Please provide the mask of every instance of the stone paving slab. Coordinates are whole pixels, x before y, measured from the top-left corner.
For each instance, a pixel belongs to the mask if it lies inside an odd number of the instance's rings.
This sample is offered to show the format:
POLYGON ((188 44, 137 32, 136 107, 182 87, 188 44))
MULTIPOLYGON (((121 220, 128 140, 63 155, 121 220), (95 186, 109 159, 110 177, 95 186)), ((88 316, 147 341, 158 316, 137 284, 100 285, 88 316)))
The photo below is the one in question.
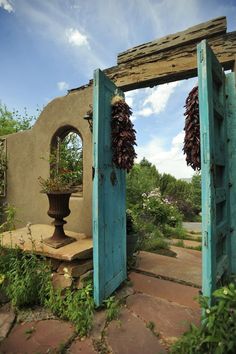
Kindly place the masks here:
POLYGON ((132 272, 128 275, 133 285, 134 290, 137 292, 141 292, 152 296, 157 297, 164 299, 168 301, 177 303, 181 305, 196 309, 200 307, 196 299, 199 294, 199 289, 193 287, 187 286, 170 281, 160 279, 142 274, 140 273, 132 272))
POLYGON ((108 327, 106 334, 106 341, 111 349, 113 354, 166 354, 167 352, 164 346, 160 341, 160 339, 156 336, 146 327, 144 322, 136 316, 126 309, 124 309, 121 314, 119 321, 112 321, 108 327))
POLYGON ((86 339, 82 341, 79 339, 75 340, 71 346, 67 351, 66 353, 69 354, 94 354, 98 353, 94 350, 93 346, 92 341, 90 338, 86 338, 86 339))
POLYGON ((10 308, 9 309, 9 305, 7 304, 0 308, 0 342, 7 336, 12 326, 15 319, 15 315, 14 311, 10 308))
POLYGON ((167 343, 171 343, 177 337, 184 333, 188 329, 191 322, 197 325, 200 323, 200 317, 201 313, 200 309, 194 310, 175 303, 171 303, 166 300, 158 298, 155 298, 146 294, 134 294, 127 299, 127 307, 133 312, 147 323, 152 322, 155 324, 155 332, 160 333, 167 343))
POLYGON ((177 254, 177 258, 162 256, 162 255, 141 251, 137 257, 137 263, 135 267, 138 271, 149 273, 169 279, 181 281, 198 286, 201 289, 201 252, 172 246, 171 249, 177 254))
POLYGON ((74 332, 73 326, 68 322, 57 320, 47 320, 43 321, 19 324, 14 326, 10 333, 8 337, 0 343, 0 354, 29 354, 38 353, 42 354, 55 353, 70 339, 74 332))
POLYGON ((65 230, 65 233, 69 236, 73 237, 75 241, 67 245, 57 249, 48 246, 42 242, 45 239, 52 236, 54 230, 53 226, 42 224, 35 224, 30 227, 32 235, 32 240, 29 238, 31 238, 27 227, 22 228, 8 232, 4 232, 1 236, 3 246, 8 247, 19 247, 27 252, 32 252, 32 241, 33 240, 34 244, 34 253, 57 259, 70 261, 74 259, 81 259, 88 258, 92 257, 93 245, 92 238, 86 237, 86 234, 76 233, 71 231, 65 230))

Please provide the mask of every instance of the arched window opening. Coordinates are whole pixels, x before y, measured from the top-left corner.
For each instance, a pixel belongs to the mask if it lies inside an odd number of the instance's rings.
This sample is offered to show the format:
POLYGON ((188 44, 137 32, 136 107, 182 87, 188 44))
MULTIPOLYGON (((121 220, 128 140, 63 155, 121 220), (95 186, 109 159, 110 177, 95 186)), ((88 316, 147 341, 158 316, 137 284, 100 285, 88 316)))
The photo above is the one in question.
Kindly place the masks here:
POLYGON ((66 127, 57 131, 52 140, 51 148, 50 165, 50 172, 52 177, 59 176, 62 181, 68 183, 72 188, 76 190, 76 194, 80 194, 83 190, 83 144, 82 139, 77 129, 70 127, 66 127))

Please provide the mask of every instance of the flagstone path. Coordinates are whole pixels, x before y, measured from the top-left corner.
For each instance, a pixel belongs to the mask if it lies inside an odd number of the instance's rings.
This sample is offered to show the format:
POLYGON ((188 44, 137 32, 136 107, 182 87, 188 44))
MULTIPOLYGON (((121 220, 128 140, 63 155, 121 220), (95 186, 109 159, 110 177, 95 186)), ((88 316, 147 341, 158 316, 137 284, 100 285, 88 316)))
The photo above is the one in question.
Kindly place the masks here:
POLYGON ((104 310, 96 311, 93 328, 88 338, 77 338, 72 323, 57 319, 46 312, 40 317, 32 312, 31 316, 21 316, 21 322, 15 321, 15 314, 5 305, 0 308, 0 354, 42 354, 46 353, 93 354, 97 353, 104 354, 135 354, 139 353, 146 354, 166 354, 170 345, 188 328, 191 321, 197 325, 200 321, 200 307, 195 299, 198 295, 201 282, 201 252, 174 247, 174 250, 177 254, 177 259, 144 252, 140 252, 136 269, 129 274, 130 282, 117 291, 117 297, 122 298, 124 303, 118 320, 107 323, 104 310), (188 284, 193 283, 196 287, 177 283, 181 281, 188 284), (177 281, 166 280, 168 277, 177 281))

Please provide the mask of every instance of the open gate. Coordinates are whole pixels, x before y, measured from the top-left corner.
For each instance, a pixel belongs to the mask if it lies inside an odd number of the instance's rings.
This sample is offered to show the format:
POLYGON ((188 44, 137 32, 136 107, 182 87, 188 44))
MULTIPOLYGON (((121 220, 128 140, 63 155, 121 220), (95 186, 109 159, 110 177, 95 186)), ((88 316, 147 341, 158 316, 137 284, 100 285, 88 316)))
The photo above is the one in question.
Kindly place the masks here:
MULTIPOLYGON (((235 73, 226 74, 205 40, 197 46, 198 62, 199 96, 201 140, 202 205, 203 261, 202 267, 203 271, 202 282, 203 294, 211 298, 212 292, 227 281, 233 273, 236 274, 236 106, 235 73)), ((111 102, 113 95, 117 94, 118 90, 114 83, 100 70, 96 70, 94 74, 93 129, 94 178, 93 185, 93 234, 94 256, 94 297, 96 305, 101 305, 102 301, 112 293, 126 277, 126 222, 125 211, 126 195, 125 172, 114 167, 112 160, 111 137, 111 102)), ((119 90, 120 95, 124 94, 119 90)))
POLYGON ((126 278, 126 176, 126 172, 114 166, 112 160, 111 135, 111 101, 113 96, 118 93, 123 96, 122 92, 118 90, 114 83, 104 75, 102 71, 97 70, 94 72, 93 115, 93 162, 94 166, 93 195, 93 246, 94 250, 93 254, 94 260, 94 298, 96 305, 100 305, 126 278))
POLYGON ((235 248, 236 198, 235 178, 236 170, 236 150, 232 149, 236 146, 236 129, 235 115, 229 103, 233 101, 232 96, 235 95, 235 88, 234 73, 225 75, 224 71, 213 52, 204 39, 197 47, 198 57, 198 74, 199 96, 200 118, 201 142, 201 164, 202 186, 202 227, 203 243, 202 284, 203 294, 211 298, 212 292, 218 287, 227 282, 235 269, 235 251, 232 246, 235 248))

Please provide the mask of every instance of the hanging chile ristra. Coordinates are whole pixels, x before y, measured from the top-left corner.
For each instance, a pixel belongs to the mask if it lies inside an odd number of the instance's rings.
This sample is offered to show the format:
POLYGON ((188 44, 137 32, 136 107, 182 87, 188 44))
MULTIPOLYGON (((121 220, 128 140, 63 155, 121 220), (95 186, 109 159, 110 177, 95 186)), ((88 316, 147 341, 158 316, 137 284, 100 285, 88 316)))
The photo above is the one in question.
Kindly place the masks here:
POLYGON ((186 161, 188 166, 189 164, 195 171, 201 169, 200 150, 200 132, 199 111, 198 90, 197 86, 192 89, 187 98, 184 106, 186 109, 184 115, 186 116, 185 121, 185 126, 184 128, 185 132, 184 145, 183 150, 186 157, 186 161))
POLYGON ((136 145, 136 132, 133 127, 133 123, 132 123, 130 118, 132 114, 132 110, 125 101, 123 97, 117 95, 113 97, 112 102, 112 119, 111 123, 112 133, 112 139, 113 161, 117 168, 128 170, 126 171, 129 172, 133 166, 134 160, 137 156, 135 152, 134 146, 136 145))

